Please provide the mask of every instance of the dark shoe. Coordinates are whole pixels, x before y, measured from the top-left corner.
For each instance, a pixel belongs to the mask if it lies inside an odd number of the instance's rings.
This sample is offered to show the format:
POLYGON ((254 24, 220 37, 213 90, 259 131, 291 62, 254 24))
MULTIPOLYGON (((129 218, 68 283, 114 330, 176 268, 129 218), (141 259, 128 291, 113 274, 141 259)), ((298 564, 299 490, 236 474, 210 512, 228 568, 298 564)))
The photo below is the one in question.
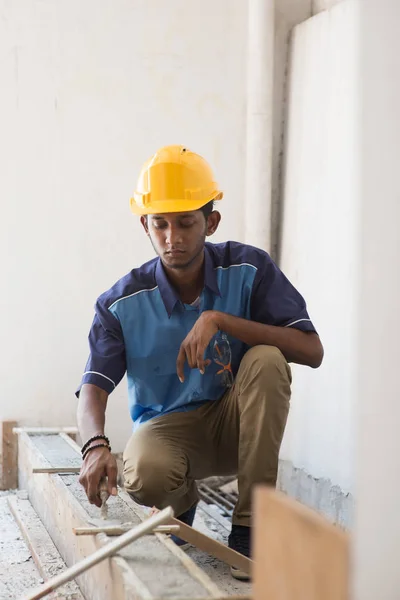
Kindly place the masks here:
MULTIPOLYGON (((193 524, 196 512, 197 505, 196 503, 193 507, 176 518, 187 525, 192 526, 193 524)), ((187 542, 176 536, 172 534, 170 537, 174 543, 182 548, 189 546, 187 542)))
MULTIPOLYGON (((250 558, 251 540, 251 528, 249 527, 233 524, 228 540, 228 546, 232 549, 249 558, 250 558)), ((250 579, 250 576, 246 573, 235 567, 231 567, 231 573, 234 578, 245 581, 250 579)))

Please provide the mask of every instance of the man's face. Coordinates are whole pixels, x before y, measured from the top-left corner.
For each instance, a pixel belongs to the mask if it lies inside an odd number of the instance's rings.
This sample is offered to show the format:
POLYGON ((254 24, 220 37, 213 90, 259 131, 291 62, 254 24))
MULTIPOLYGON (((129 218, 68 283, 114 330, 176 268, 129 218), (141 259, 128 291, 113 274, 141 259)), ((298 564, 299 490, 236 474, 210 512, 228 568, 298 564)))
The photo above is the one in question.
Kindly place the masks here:
POLYGON ((213 234, 219 223, 220 215, 215 211, 206 219, 201 209, 196 211, 150 215, 141 218, 142 224, 151 241, 154 249, 166 267, 172 269, 184 269, 190 266, 201 253, 203 249, 206 236, 213 234))

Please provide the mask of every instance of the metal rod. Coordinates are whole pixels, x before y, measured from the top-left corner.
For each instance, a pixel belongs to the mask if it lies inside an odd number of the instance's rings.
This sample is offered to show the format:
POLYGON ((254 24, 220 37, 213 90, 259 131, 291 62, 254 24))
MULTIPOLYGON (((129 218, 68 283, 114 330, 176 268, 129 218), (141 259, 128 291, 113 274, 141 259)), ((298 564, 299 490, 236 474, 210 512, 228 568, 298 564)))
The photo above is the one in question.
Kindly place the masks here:
POLYGON ((104 546, 66 570, 62 573, 52 578, 44 584, 38 587, 27 594, 20 600, 38 600, 79 575, 115 553, 129 544, 152 530, 156 527, 169 521, 173 518, 173 511, 170 506, 161 511, 127 532, 115 540, 108 543, 104 546))
POLYGON ((225 504, 229 509, 234 509, 235 505, 235 504, 231 502, 224 497, 220 494, 216 492, 215 491, 204 484, 200 486, 211 496, 215 498, 220 502, 225 504))
POLYGON ((213 504, 217 506, 224 514, 226 514, 230 515, 230 513, 228 509, 213 498, 203 491, 201 487, 199 487, 199 493, 201 497, 211 504, 213 504))
POLYGON ((237 501, 237 497, 235 497, 232 493, 226 492, 222 492, 221 490, 221 494, 228 499, 235 505, 236 505, 237 501))

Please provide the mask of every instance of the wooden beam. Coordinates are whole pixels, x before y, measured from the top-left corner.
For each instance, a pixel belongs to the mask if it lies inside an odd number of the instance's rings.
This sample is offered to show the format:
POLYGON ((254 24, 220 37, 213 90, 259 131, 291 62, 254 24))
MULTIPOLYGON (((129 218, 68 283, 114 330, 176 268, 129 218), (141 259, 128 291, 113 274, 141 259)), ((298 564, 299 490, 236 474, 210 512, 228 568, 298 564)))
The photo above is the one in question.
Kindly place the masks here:
POLYGON ((60 431, 59 436, 75 450, 79 453, 81 451, 81 447, 77 444, 76 439, 76 434, 70 433, 61 432, 60 431))
POLYGON ((32 474, 74 474, 79 473, 82 467, 76 466, 78 467, 70 466, 64 467, 32 467, 32 474))
MULTIPOLYGON (((67 566, 61 557, 43 524, 29 501, 10 494, 7 499, 12 514, 31 553, 33 559, 40 574, 44 581, 48 581, 56 573, 66 570, 67 566)), ((74 581, 69 581, 62 589, 64 596, 74 600, 84 600, 78 586, 74 581)))
MULTIPOLYGON (((104 533, 108 536, 117 536, 121 535, 130 530, 133 526, 105 526, 103 527, 100 526, 96 527, 83 527, 73 528, 74 535, 96 535, 99 533, 104 533)), ((175 534, 179 533, 179 526, 171 525, 161 525, 155 529, 150 532, 150 534, 160 533, 169 534, 175 534)))
MULTIPOLYGON (((179 548, 164 534, 156 534, 142 539, 124 550, 123 554, 104 561, 78 577, 78 584, 87 600, 127 600, 133 598, 137 600, 163 599, 165 593, 170 600, 185 600, 189 597, 204 600, 223 596, 217 585, 179 548), (155 577, 154 572, 161 573, 161 577, 155 577), (168 542, 175 548, 170 549, 168 542)), ((76 474, 63 476, 42 474, 32 475, 32 467, 49 467, 63 463, 78 464, 81 460, 80 453, 58 435, 51 436, 29 435, 23 433, 19 434, 20 455, 19 461, 21 485, 28 490, 29 498, 44 523, 67 566, 73 565, 106 543, 109 539, 102 533, 95 536, 75 536, 72 527, 86 527, 100 515, 100 509, 89 504, 76 474)), ((135 525, 145 519, 144 511, 133 502, 126 493, 120 491, 118 497, 110 497, 109 504, 110 519, 135 525)))
POLYGON ((52 435, 62 433, 62 432, 68 434, 77 435, 78 431, 77 427, 71 426, 73 427, 17 427, 15 423, 13 431, 16 434, 24 433, 29 434, 48 435, 52 435))
POLYGON ((0 424, 0 490, 5 490, 16 489, 18 486, 18 438, 13 434, 13 430, 17 425, 17 421, 2 421, 0 424))
POLYGON ((254 563, 255 563, 253 580, 254 600, 349 600, 349 535, 330 523, 316 512, 274 490, 263 487, 256 489, 254 507, 254 563))
POLYGON ((179 537, 185 541, 195 546, 199 549, 205 552, 229 565, 237 568, 245 572, 246 574, 251 575, 253 564, 252 560, 235 551, 214 539, 209 537, 198 530, 191 527, 183 523, 177 519, 174 518, 169 521, 170 524, 179 526, 179 537))

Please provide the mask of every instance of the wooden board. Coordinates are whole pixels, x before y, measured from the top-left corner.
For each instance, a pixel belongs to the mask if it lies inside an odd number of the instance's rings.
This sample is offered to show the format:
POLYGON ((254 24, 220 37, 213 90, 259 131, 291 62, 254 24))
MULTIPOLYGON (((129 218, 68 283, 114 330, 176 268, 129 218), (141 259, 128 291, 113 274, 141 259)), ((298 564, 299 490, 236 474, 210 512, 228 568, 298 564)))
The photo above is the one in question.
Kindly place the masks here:
MULTIPOLYGON (((10 495, 7 499, 12 514, 32 555, 34 561, 43 580, 47 581, 67 569, 66 565, 55 546, 43 524, 29 501, 10 495)), ((56 596, 63 597, 67 597, 71 600, 84 600, 79 588, 75 582, 69 582, 59 589, 56 596)))
POLYGON ((278 492, 267 488, 258 488, 255 493, 254 542, 254 600, 348 600, 349 568, 349 535, 330 523, 319 514, 278 492))
POLYGON ((80 465, 76 467, 70 466, 72 467, 33 467, 32 469, 32 473, 35 474, 41 474, 45 473, 50 474, 62 474, 79 473, 81 469, 80 465))
POLYGON ((13 421, 4 421, 0 423, 0 490, 5 490, 16 489, 18 486, 18 441, 17 437, 13 432, 13 428, 17 426, 17 422, 13 421))
MULTIPOLYGON (((181 600, 188 597, 195 597, 205 599, 224 596, 218 588, 175 544, 173 552, 168 547, 166 536, 161 533, 139 540, 114 557, 91 569, 77 579, 86 600, 126 600, 130 598, 137 600, 156 598, 162 599, 164 592, 169 599, 181 600), (193 569, 187 569, 188 560, 193 565, 193 569)), ((59 551, 68 566, 72 565, 109 540, 103 533, 93 536, 75 536, 72 528, 88 526, 93 518, 99 518, 99 509, 89 504, 76 475, 40 474, 32 476, 32 466, 49 467, 53 464, 61 466, 75 466, 81 463, 80 453, 58 435, 53 440, 48 436, 29 436, 23 432, 19 435, 20 471, 20 484, 28 490, 30 500, 44 523, 59 551)), ((119 519, 123 522, 139 522, 144 518, 137 514, 133 501, 125 502, 123 492, 117 497, 111 497, 108 502, 110 519, 119 519)))
POLYGON ((75 437, 78 433, 78 430, 76 426, 68 427, 18 427, 14 426, 14 433, 16 434, 25 433, 29 434, 52 435, 59 433, 63 433, 68 434, 75 437))
POLYGON ((189 543, 195 546, 201 550, 226 563, 241 570, 251 576, 253 561, 239 553, 231 549, 227 546, 205 535, 199 531, 189 526, 174 518, 169 522, 173 525, 179 526, 179 537, 189 543))

